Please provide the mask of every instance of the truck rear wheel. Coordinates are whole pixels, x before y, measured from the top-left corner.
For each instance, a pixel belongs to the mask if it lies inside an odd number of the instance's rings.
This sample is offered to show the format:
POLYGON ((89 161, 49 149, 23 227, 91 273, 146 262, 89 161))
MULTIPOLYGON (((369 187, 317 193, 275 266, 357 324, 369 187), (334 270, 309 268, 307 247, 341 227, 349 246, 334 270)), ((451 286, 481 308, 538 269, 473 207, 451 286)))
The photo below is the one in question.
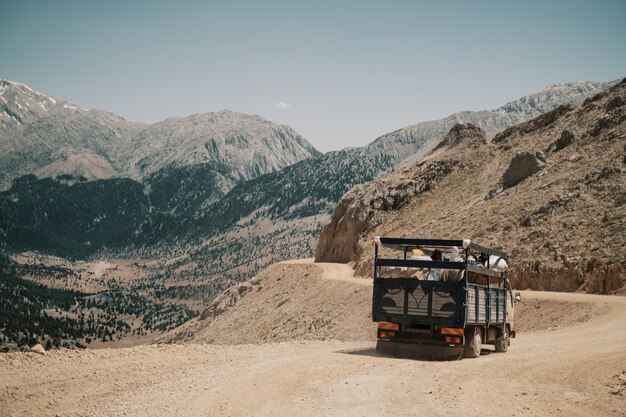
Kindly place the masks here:
POLYGON ((504 335, 495 342, 495 351, 498 352, 503 352, 501 353, 507 352, 509 344, 509 331, 508 326, 509 325, 505 326, 504 335))
POLYGON ((481 328, 476 326, 469 330, 469 331, 465 338, 466 340, 464 350, 464 358, 475 358, 480 356, 482 340, 481 335, 481 328))

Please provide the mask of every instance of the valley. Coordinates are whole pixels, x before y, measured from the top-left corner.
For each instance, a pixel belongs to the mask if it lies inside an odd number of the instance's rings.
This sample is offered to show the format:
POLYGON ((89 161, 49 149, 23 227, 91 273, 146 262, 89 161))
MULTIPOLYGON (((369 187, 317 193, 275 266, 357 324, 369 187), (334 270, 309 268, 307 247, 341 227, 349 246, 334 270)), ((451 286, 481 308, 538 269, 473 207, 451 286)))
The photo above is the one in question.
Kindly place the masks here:
POLYGON ((0 267, 0 291, 2 298, 0 305, 0 347, 2 351, 22 349, 40 342, 46 349, 61 348, 86 348, 130 346, 149 343, 167 331, 177 327, 198 314, 201 305, 188 294, 203 291, 187 284, 185 294, 180 294, 176 287, 159 278, 159 262, 127 260, 71 261, 65 259, 30 252, 17 255, 10 259, 5 259, 0 267))

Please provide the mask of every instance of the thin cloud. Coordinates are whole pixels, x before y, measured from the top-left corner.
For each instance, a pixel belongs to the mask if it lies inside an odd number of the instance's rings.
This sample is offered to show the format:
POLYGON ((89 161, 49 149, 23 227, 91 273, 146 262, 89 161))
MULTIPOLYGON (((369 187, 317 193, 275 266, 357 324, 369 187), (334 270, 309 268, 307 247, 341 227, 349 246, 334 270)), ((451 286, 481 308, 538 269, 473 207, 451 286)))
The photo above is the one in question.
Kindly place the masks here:
POLYGON ((282 102, 276 102, 274 105, 275 107, 283 110, 290 109, 292 106, 289 104, 285 102, 281 101, 282 102))

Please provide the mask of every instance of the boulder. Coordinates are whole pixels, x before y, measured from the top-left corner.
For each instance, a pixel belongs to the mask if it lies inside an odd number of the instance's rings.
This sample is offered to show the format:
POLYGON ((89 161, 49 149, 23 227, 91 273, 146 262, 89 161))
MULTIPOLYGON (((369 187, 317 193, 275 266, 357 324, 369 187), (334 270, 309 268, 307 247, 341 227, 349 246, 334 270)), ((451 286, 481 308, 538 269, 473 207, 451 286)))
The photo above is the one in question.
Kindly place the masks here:
POLYGON ((37 353, 43 355, 44 355, 47 353, 41 344, 37 344, 31 347, 31 352, 37 353))
POLYGON ((546 163, 546 160, 543 152, 537 151, 525 151, 523 152, 518 152, 512 159, 507 169, 502 177, 502 183, 505 188, 513 187, 526 178, 536 173, 545 167, 546 163))
POLYGON ((617 96, 610 100, 606 108, 607 112, 609 112, 615 109, 616 108, 623 106, 625 103, 624 99, 620 96, 617 96))
POLYGON ((549 145, 548 149, 545 151, 549 154, 560 151, 569 145, 573 142, 575 138, 575 134, 571 131, 565 128, 562 132, 560 137, 556 141, 549 145))

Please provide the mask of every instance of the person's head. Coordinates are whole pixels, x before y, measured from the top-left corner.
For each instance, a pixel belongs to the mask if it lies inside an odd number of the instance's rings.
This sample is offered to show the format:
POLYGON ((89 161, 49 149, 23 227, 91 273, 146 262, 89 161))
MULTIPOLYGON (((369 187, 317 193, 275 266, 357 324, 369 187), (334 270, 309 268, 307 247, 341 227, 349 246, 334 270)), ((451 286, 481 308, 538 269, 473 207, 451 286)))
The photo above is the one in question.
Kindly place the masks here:
POLYGON ((442 252, 438 249, 436 249, 433 251, 432 258, 434 261, 439 261, 443 260, 443 256, 442 252))

